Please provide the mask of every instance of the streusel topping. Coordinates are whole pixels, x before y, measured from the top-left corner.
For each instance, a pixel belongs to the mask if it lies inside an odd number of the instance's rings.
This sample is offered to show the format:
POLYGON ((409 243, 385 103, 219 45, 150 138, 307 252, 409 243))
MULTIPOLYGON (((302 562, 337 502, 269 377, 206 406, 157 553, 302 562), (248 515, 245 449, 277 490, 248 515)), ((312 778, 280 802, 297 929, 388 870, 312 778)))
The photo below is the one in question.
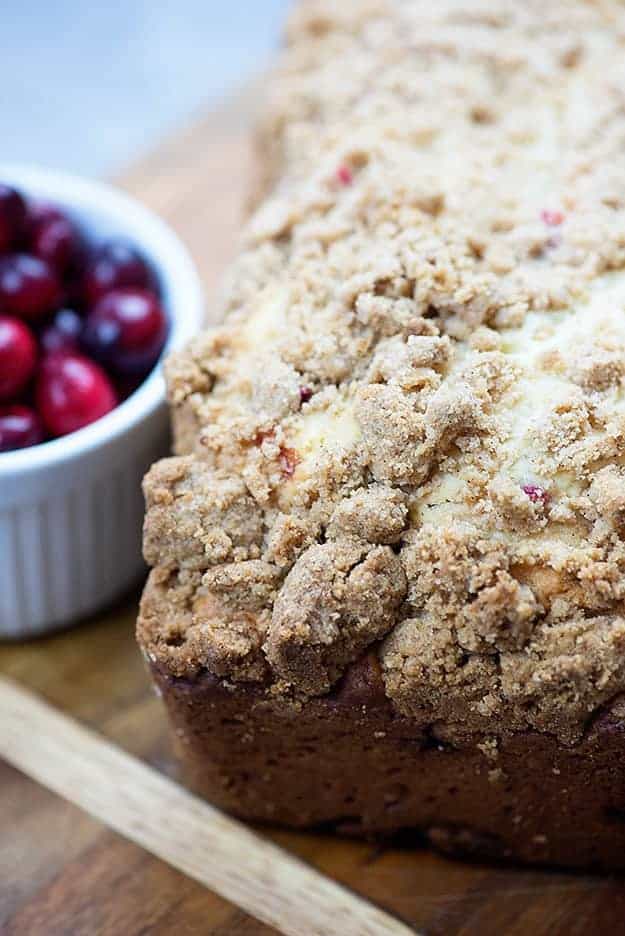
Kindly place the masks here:
POLYGON ((597 708, 625 688, 625 149, 625 8, 620 2, 440 0, 345 0, 340 4, 312 0, 297 7, 259 136, 266 196, 251 219, 225 288, 223 324, 206 332, 167 364, 178 456, 156 465, 147 477, 146 559, 155 568, 143 603, 140 637, 148 653, 180 676, 206 669, 228 679, 262 681, 272 693, 324 694, 367 647, 377 646, 388 695, 401 711, 434 722, 440 734, 535 727, 574 740, 597 708))

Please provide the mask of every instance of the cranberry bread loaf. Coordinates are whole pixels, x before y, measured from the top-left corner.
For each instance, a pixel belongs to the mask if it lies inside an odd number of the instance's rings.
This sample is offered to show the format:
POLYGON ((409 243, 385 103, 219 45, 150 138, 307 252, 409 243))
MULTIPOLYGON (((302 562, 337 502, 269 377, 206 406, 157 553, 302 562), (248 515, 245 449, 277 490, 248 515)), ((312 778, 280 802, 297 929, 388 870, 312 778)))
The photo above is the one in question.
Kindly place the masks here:
POLYGON ((206 796, 241 816, 300 826, 329 824, 363 835, 413 830, 448 851, 581 866, 625 867, 625 9, 619 2, 484 0, 309 0, 296 6, 259 135, 264 197, 250 221, 225 288, 223 325, 207 331, 167 364, 177 455, 154 466, 146 479, 145 555, 153 569, 142 602, 138 636, 168 709, 191 784, 206 796))

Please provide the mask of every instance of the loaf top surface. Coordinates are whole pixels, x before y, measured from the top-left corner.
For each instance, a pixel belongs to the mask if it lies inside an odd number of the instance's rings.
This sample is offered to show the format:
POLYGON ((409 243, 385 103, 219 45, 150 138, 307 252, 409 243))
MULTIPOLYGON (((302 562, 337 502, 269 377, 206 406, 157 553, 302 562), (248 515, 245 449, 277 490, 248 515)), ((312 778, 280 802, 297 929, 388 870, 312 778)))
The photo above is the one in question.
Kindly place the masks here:
POLYGON ((599 707, 625 688, 625 6, 619 2, 442 0, 436 3, 397 0, 312 1, 296 6, 258 136, 265 197, 250 220, 224 290, 224 324, 203 334, 167 365, 178 455, 154 466, 146 480, 145 553, 154 570, 143 601, 138 637, 151 658, 177 676, 191 676, 203 668, 233 682, 259 682, 270 692, 298 699, 327 692, 366 648, 376 648, 387 694, 402 713, 434 723, 439 736, 536 728, 574 741, 599 707))

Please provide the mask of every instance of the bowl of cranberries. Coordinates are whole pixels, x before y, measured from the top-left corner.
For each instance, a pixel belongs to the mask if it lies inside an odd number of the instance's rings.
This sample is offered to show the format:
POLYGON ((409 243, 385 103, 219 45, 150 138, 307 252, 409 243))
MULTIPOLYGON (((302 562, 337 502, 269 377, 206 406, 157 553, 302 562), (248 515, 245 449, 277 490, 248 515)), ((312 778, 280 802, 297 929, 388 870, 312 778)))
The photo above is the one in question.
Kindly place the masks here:
POLYGON ((198 276, 185 248, 171 230, 146 208, 109 185, 42 170, 0 166, 0 637, 25 637, 67 626, 115 600, 141 576, 140 535, 142 519, 141 478, 151 463, 168 449, 168 430, 161 362, 165 353, 185 343, 202 323, 202 299, 198 276))

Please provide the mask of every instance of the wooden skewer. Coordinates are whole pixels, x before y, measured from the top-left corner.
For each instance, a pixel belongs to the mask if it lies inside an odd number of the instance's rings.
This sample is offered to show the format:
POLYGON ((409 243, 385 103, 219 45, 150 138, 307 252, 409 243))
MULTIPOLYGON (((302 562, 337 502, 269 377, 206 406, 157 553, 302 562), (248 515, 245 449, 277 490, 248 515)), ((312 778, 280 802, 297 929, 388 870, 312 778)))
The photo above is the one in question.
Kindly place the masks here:
POLYGON ((265 923, 290 936, 404 936, 415 932, 394 918, 360 898, 188 792, 174 782, 5 678, 0 678, 0 756, 33 779, 88 812, 97 819, 265 923))

